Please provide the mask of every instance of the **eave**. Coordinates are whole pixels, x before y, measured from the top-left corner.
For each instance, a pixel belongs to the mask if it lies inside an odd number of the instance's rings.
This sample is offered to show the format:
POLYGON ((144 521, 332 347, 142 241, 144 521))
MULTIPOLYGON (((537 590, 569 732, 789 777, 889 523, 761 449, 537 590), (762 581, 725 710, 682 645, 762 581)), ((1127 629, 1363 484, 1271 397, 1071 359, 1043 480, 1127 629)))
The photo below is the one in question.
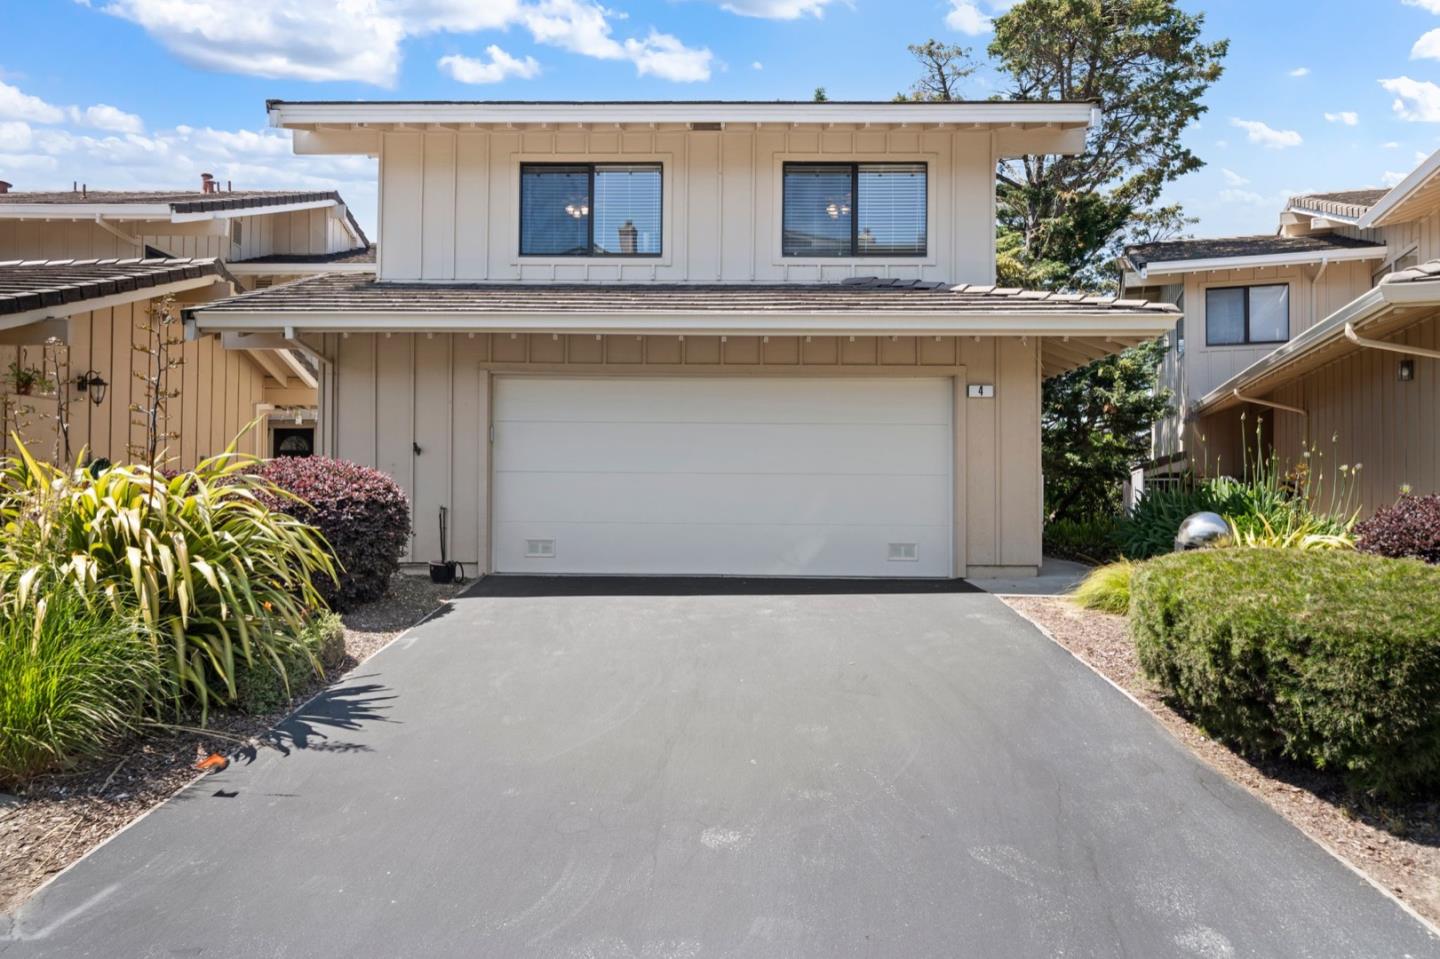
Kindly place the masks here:
POLYGON ((1280 268, 1299 265, 1316 265, 1327 263, 1382 260, 1388 258, 1388 247, 1376 247, 1248 256, 1220 257, 1185 260, 1156 261, 1138 267, 1126 257, 1124 263, 1142 281, 1155 277, 1200 272, 1242 269, 1280 268))

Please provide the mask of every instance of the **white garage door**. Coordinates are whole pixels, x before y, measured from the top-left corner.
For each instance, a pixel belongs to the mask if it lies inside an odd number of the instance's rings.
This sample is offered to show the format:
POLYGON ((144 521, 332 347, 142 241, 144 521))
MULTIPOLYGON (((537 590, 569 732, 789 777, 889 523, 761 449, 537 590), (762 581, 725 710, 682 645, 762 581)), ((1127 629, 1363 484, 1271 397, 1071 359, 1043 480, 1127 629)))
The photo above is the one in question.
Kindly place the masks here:
POLYGON ((950 576, 952 543, 952 380, 939 378, 565 378, 517 376, 497 378, 494 408, 493 560, 496 572, 591 574, 931 577, 950 576))

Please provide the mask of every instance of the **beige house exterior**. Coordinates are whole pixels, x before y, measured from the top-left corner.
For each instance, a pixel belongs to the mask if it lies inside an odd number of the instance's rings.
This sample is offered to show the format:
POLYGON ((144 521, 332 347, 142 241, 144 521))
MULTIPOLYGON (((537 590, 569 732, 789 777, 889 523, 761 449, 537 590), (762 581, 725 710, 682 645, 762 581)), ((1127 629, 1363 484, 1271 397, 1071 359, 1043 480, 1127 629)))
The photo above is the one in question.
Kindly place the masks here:
MULTIPOLYGON (((25 440, 47 456, 122 459, 141 434, 130 406, 142 400, 144 328, 166 294, 181 307, 322 272, 375 268, 368 240, 335 192, 226 191, 209 178, 194 192, 131 192, 74 190, 49 192, 0 191, 0 284, 15 310, 0 314, 0 367, 41 370, 53 382, 58 360, 61 380, 48 395, 17 397, 13 375, 0 379, 0 402, 16 413, 9 426, 24 425, 25 440), (63 400, 70 415, 68 453, 57 429, 53 406, 63 400), (182 267, 197 275, 153 286, 146 278, 182 267), (101 391, 76 389, 80 379, 104 381, 101 391)), ((246 450, 272 456, 287 441, 290 449, 312 448, 318 393, 315 367, 301 354, 288 349, 226 350, 217 335, 185 341, 174 352, 183 362, 171 386, 182 394, 170 404, 167 432, 178 434, 168 444, 172 464, 187 467, 225 447, 253 420, 261 425, 245 439, 246 450)))
POLYGON ((1440 270, 1440 157, 1437 153, 1397 187, 1295 197, 1285 207, 1276 235, 1154 244, 1128 249, 1124 263, 1126 295, 1153 295, 1182 305, 1186 318, 1171 335, 1160 380, 1177 395, 1177 414, 1155 429, 1153 475, 1184 469, 1237 472, 1243 456, 1255 452, 1256 423, 1261 423, 1260 454, 1276 453, 1285 464, 1299 464, 1308 450, 1328 475, 1341 465, 1362 467, 1353 485, 1357 506, 1366 513, 1394 501, 1404 487, 1423 493, 1440 491, 1440 444, 1436 437, 1437 360, 1440 356, 1440 285, 1431 281, 1440 270), (1287 330, 1281 342, 1218 345, 1207 307, 1226 306, 1220 339, 1233 340, 1235 295, 1210 293, 1215 289, 1284 287, 1288 292, 1287 330))
POLYGON ((331 275, 259 291, 187 311, 197 333, 220 333, 229 347, 292 342, 311 352, 320 367, 320 450, 385 470, 411 493, 417 522, 410 560, 438 559, 437 512, 448 511, 451 555, 482 573, 541 573, 940 577, 1033 573, 1041 563, 1040 384, 1043 377, 1150 338, 1174 325, 1173 306, 995 288, 993 168, 1004 156, 1079 151, 1094 116, 1090 104, 480 103, 270 103, 271 123, 294 130, 298 153, 368 153, 380 159, 379 275, 331 275), (572 226, 593 238, 572 249, 537 248, 572 226))

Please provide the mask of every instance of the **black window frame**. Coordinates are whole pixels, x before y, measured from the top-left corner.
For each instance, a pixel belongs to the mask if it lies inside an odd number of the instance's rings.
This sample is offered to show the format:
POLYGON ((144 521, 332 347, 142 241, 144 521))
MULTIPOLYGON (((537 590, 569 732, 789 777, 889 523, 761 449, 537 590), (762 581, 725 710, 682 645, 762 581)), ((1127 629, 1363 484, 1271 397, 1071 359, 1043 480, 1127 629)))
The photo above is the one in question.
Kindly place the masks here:
POLYGON ((1206 323, 1205 335, 1207 347, 1238 347, 1260 345, 1273 345, 1286 343, 1291 340, 1291 285, 1288 281, 1277 283, 1257 283, 1205 287, 1206 301, 1206 323), (1286 337, 1275 340, 1258 340, 1253 338, 1251 332, 1251 289, 1282 287, 1286 289, 1286 337), (1233 290, 1245 290, 1243 301, 1243 327, 1244 339, 1236 342, 1216 342, 1212 340, 1209 307, 1209 295, 1212 291, 1233 290))
POLYGON ((781 258, 832 260, 852 258, 907 259, 912 260, 929 258, 928 204, 929 196, 929 163, 924 160, 896 160, 881 161, 785 161, 782 165, 781 190, 781 258), (850 169, 851 210, 850 249, 848 254, 832 256, 818 256, 813 253, 786 253, 784 248, 785 198, 785 177, 791 167, 850 169), (922 166, 924 173, 924 187, 921 207, 924 216, 925 248, 919 253, 896 254, 885 252, 861 252, 859 242, 860 217, 859 176, 861 166, 884 165, 889 164, 912 164, 922 166))
POLYGON ((521 257, 555 259, 655 259, 663 257, 665 248, 664 193, 665 171, 661 161, 642 160, 634 162, 525 162, 520 164, 520 184, 518 204, 519 216, 517 224, 517 248, 521 257), (624 253, 596 252, 594 238, 595 214, 595 176, 597 168, 654 166, 660 177, 657 211, 660 237, 659 249, 652 253, 624 253), (587 234, 586 239, 587 253, 526 253, 524 247, 525 203, 524 177, 528 170, 565 169, 586 169, 589 212, 586 217, 587 234))

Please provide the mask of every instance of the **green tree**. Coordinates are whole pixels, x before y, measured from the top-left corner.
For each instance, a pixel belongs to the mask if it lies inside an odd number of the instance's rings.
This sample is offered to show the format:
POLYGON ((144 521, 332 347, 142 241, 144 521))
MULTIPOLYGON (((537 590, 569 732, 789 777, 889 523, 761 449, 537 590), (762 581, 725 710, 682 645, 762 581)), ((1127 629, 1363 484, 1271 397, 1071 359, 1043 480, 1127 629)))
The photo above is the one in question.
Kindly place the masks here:
POLYGON ((1171 398, 1168 391, 1155 389, 1156 369, 1167 347, 1159 339, 1048 379, 1043 385, 1042 448, 1047 521, 1114 515, 1120 509, 1121 483, 1135 463, 1146 458, 1150 450, 1150 425, 1169 410, 1171 398))
POLYGON ((973 59, 970 49, 962 46, 945 44, 932 38, 920 44, 910 44, 908 50, 922 66, 921 76, 908 91, 897 94, 893 99, 898 102, 911 101, 951 101, 961 99, 961 82, 976 72, 978 65, 973 59))
POLYGON ((1153 209, 1167 183, 1204 165, 1182 142, 1183 131, 1207 110, 1200 99, 1221 74, 1229 41, 1202 42, 1204 15, 1183 13, 1174 0, 1023 0, 995 20, 995 35, 987 51, 1005 82, 1004 97, 1015 100, 1093 101, 1102 109, 1100 122, 1089 133, 1086 150, 1077 156, 1027 156, 1003 165, 998 190, 1000 273, 1002 283, 1029 287, 1095 289, 1113 284, 1112 264, 1116 241, 1139 221, 1165 214, 1153 209))
POLYGON ((825 87, 821 86, 817 86, 814 91, 812 98, 813 102, 828 102, 829 98, 825 87))

